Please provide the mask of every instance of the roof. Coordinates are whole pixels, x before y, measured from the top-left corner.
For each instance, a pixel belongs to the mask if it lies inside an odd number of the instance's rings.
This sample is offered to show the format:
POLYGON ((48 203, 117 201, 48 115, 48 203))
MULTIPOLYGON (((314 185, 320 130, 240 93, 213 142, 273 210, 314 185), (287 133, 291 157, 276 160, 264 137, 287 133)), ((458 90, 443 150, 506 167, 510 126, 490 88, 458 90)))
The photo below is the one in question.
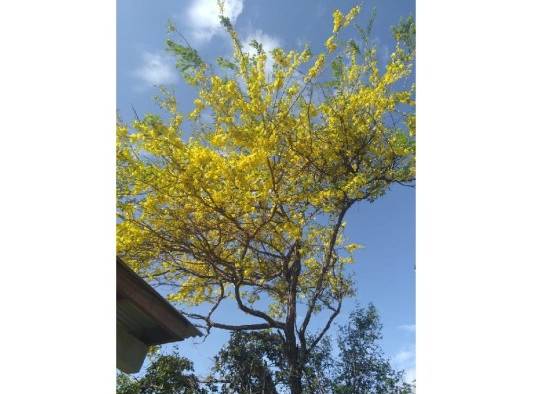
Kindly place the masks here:
POLYGON ((157 345, 184 340, 185 338, 203 335, 200 331, 196 328, 161 295, 117 257, 117 356, 119 368, 126 372, 136 372, 136 368, 142 365, 148 346, 157 345), (124 360, 134 359, 133 364, 126 362, 126 367, 124 360))
POLYGON ((161 295, 117 257, 117 319, 123 323, 147 345, 157 345, 181 340, 193 336, 202 336, 201 332, 195 327, 161 295))

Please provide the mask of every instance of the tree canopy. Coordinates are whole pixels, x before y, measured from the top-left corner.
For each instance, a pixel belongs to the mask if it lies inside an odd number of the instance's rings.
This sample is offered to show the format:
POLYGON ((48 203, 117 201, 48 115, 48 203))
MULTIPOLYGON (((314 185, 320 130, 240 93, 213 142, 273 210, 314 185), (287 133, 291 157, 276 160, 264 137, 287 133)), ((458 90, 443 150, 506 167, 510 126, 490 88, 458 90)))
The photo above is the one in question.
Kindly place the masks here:
POLYGON ((177 66, 184 78, 197 92, 193 112, 185 114, 178 111, 176 97, 164 87, 159 102, 169 119, 149 114, 129 124, 119 121, 117 127, 117 191, 118 197, 117 252, 128 264, 145 276, 172 286, 168 299, 179 304, 212 306, 207 314, 189 313, 208 333, 211 328, 239 331, 273 329, 282 335, 293 393, 300 393, 303 367, 341 309, 343 299, 354 292, 352 281, 345 271, 359 245, 343 238, 346 213, 355 203, 379 199, 394 183, 407 184, 415 179, 415 143, 414 86, 407 83, 414 61, 414 23, 408 19, 394 30, 396 46, 383 70, 378 65, 378 52, 366 35, 367 31, 354 22, 361 8, 355 6, 345 14, 338 10, 333 13, 332 35, 324 41, 324 50, 314 54, 308 46, 300 51, 277 48, 267 54, 260 43, 252 41, 253 53, 247 53, 229 19, 221 15, 221 21, 232 40, 234 51, 230 59, 219 59, 216 65, 206 63, 192 47, 169 38, 166 48, 176 56, 177 66), (226 322, 216 319, 217 308, 228 299, 244 313, 257 319, 255 323, 226 322), (310 336, 309 327, 312 316, 321 311, 330 312, 322 327, 310 336), (193 133, 190 139, 183 138, 186 129, 193 133))

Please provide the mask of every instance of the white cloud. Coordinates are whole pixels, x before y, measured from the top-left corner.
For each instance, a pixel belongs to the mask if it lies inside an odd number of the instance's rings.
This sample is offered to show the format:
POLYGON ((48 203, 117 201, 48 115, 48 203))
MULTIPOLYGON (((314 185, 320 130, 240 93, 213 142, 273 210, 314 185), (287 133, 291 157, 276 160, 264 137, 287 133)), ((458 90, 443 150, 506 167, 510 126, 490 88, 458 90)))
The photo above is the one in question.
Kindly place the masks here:
POLYGON ((413 367, 405 370, 404 379, 404 381, 408 383, 412 383, 416 378, 416 369, 417 368, 413 367))
POLYGON ((413 359, 414 359, 415 355, 414 351, 410 350, 404 350, 399 352, 393 357, 393 361, 397 364, 401 365, 413 359))
MULTIPOLYGON (((219 8, 216 0, 194 0, 186 12, 188 23, 192 29, 191 33, 195 42, 198 43, 209 41, 215 35, 223 32, 223 28, 220 24, 219 15, 219 8)), ((238 17, 242 13, 244 0, 224 0, 224 15, 228 17, 234 25, 238 17)))
POLYGON ((142 55, 142 65, 133 73, 144 82, 150 85, 159 85, 172 83, 177 81, 177 71, 173 63, 173 59, 169 56, 162 55, 157 53, 145 52, 142 55))
POLYGON ((398 327, 399 329, 404 330, 408 332, 415 333, 416 331, 416 325, 414 324, 405 324, 407 325, 402 325, 398 327))
POLYGON ((404 370, 404 381, 408 383, 412 383, 416 378, 416 359, 415 344, 409 344, 408 346, 404 347, 404 349, 395 354, 392 359, 392 362, 396 369, 404 370))

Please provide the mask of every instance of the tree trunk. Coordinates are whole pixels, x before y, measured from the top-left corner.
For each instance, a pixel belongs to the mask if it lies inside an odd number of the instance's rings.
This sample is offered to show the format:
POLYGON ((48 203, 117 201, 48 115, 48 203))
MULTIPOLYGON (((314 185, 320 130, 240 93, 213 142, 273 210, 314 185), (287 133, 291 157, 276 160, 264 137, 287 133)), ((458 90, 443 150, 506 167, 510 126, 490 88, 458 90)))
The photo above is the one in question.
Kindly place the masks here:
POLYGON ((297 308, 296 309, 297 289, 298 281, 301 270, 301 258, 299 249, 300 243, 296 241, 295 248, 295 258, 292 266, 287 273, 287 281, 289 286, 288 301, 288 306, 285 331, 286 347, 287 358, 289 370, 289 386, 292 394, 302 394, 302 364, 300 358, 300 353, 297 342, 295 328, 297 308))
POLYGON ((297 350, 295 355, 289 354, 288 360, 289 368, 289 385, 291 394, 302 394, 302 371, 301 371, 297 350))
POLYGON ((291 393, 292 394, 301 394, 302 392, 302 387, 301 378, 299 377, 292 377, 292 375, 289 382, 291 393))
POLYGON ((285 329, 286 345, 286 353, 289 371, 289 385, 291 394, 302 394, 302 368, 303 366, 300 357, 300 353, 297 342, 296 336, 294 330, 294 326, 285 329))

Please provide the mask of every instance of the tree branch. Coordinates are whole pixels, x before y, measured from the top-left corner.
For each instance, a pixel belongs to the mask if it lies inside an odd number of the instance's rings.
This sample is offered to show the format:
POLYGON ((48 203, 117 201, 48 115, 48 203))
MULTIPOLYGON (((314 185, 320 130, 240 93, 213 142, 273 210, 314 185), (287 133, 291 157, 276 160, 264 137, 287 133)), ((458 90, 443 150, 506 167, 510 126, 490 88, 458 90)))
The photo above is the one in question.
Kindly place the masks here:
POLYGON ((310 303, 305 317, 300 330, 304 336, 312 314, 316 306, 316 303, 322 292, 324 279, 329 269, 335 245, 343 219, 346 213, 350 207, 353 203, 353 200, 350 200, 341 211, 338 217, 331 237, 329 243, 327 255, 326 255, 322 271, 317 283, 316 288, 310 303))
POLYGON ((263 319, 269 323, 269 327, 283 328, 286 326, 281 322, 277 321, 273 319, 265 313, 261 311, 251 308, 245 305, 242 301, 240 293, 240 285, 236 283, 234 284, 235 292, 235 297, 238 305, 240 309, 246 313, 263 319))
POLYGON ((207 327, 211 327, 233 331, 259 330, 267 329, 273 327, 267 323, 254 324, 236 325, 231 325, 222 323, 214 322, 206 317, 198 314, 184 312, 180 312, 191 319, 201 320, 206 321, 207 327))
POLYGON ((334 311, 330 316, 327 323, 321 332, 317 337, 312 343, 308 350, 309 353, 313 350, 320 341, 325 334, 329 329, 333 321, 337 316, 340 312, 342 304, 342 299, 340 299, 336 309, 334 311))

